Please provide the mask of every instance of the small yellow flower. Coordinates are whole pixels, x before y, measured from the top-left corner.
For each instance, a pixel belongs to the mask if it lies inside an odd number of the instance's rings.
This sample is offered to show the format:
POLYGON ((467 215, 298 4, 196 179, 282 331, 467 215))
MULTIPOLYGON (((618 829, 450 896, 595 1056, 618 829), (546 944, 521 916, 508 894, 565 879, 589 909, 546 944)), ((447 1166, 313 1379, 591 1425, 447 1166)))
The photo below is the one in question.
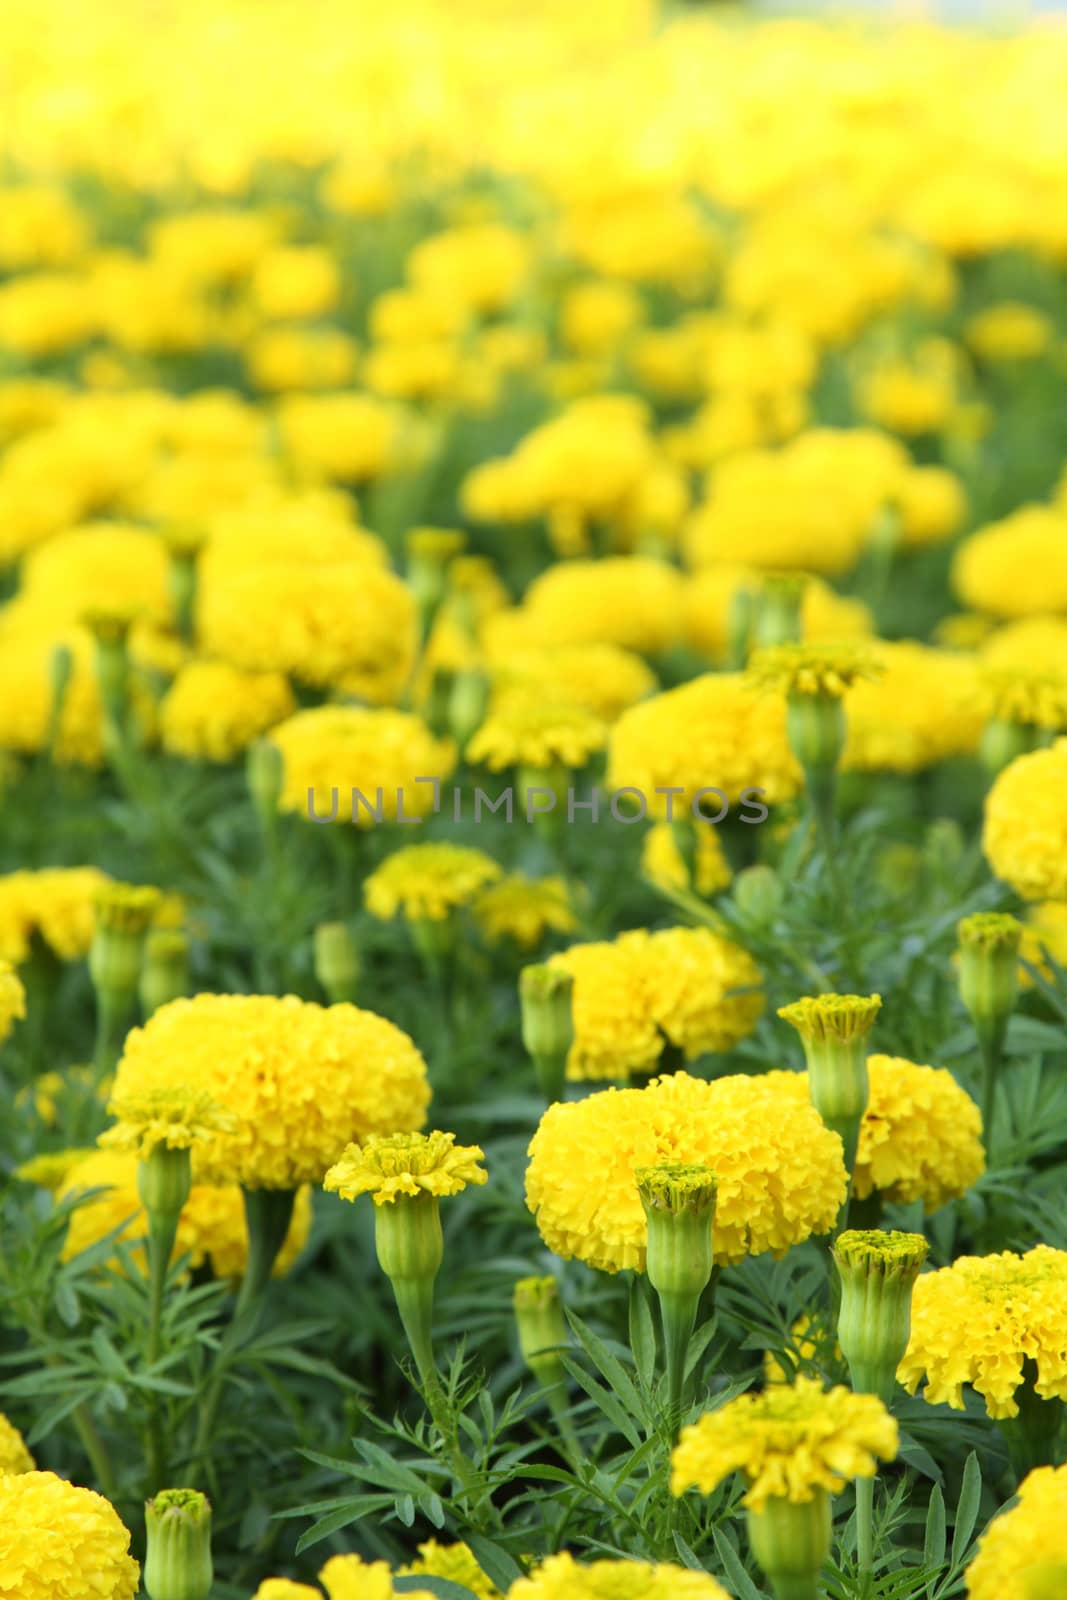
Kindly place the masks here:
POLYGON ((852 642, 816 644, 784 644, 757 651, 750 661, 748 670, 755 682, 789 695, 839 699, 858 681, 876 679, 880 671, 877 662, 868 650, 852 642))
POLYGON ((418 1560, 400 1569, 401 1575, 439 1577, 460 1585, 481 1600, 503 1600, 502 1593, 483 1572, 466 1543, 443 1545, 431 1539, 418 1546, 418 1560))
POLYGON ((518 764, 541 769, 559 765, 571 768, 582 768, 593 755, 603 749, 607 740, 607 726, 598 716, 583 707, 569 704, 543 704, 530 690, 518 689, 502 695, 469 743, 466 754, 471 763, 486 765, 493 773, 518 764))
POLYGON ((103 1133, 98 1140, 100 1147, 135 1153, 143 1160, 160 1144, 169 1149, 188 1149, 218 1133, 234 1132, 237 1118, 221 1106, 207 1093, 176 1084, 157 1087, 140 1094, 133 1093, 115 1096, 108 1105, 109 1114, 116 1118, 116 1126, 103 1133))
POLYGON ((433 1130, 428 1134, 400 1134, 371 1137, 363 1145, 351 1144, 326 1174, 323 1187, 351 1201, 366 1193, 372 1194, 376 1206, 392 1203, 401 1195, 413 1196, 424 1193, 440 1197, 456 1194, 469 1184, 484 1185, 488 1175, 478 1164, 484 1152, 478 1147, 455 1146, 453 1134, 433 1130))
POLYGON ((779 1009, 777 1014, 792 1025, 806 1042, 839 1041, 843 1043, 867 1036, 881 1007, 881 998, 877 994, 869 997, 831 994, 814 997, 807 997, 779 1009))
POLYGON ((478 896, 473 905, 474 914, 485 936, 494 942, 508 937, 524 949, 531 949, 551 930, 563 933, 573 932, 578 926, 565 879, 555 876, 539 879, 528 879, 520 873, 514 873, 487 887, 478 896))
POLYGON ((25 991, 12 963, 0 957, 0 1045, 9 1036, 16 1021, 26 1016, 25 991))
POLYGON ((820 1489, 836 1494, 850 1479, 875 1475, 878 1458, 889 1461, 896 1456, 899 1440, 897 1423, 876 1396, 855 1394, 840 1386, 826 1391, 818 1381, 801 1377, 792 1385, 774 1385, 760 1394, 744 1394, 684 1429, 672 1454, 671 1491, 678 1496, 693 1486, 706 1496, 735 1469, 744 1472, 748 1485, 743 1504, 760 1512, 771 1498, 783 1498, 799 1505, 813 1500, 820 1489))
POLYGON ((399 911, 409 921, 444 921, 454 909, 471 904, 484 888, 502 877, 502 868, 490 857, 476 849, 444 842, 414 845, 395 851, 364 882, 364 896, 367 909, 376 918, 387 921, 399 911))

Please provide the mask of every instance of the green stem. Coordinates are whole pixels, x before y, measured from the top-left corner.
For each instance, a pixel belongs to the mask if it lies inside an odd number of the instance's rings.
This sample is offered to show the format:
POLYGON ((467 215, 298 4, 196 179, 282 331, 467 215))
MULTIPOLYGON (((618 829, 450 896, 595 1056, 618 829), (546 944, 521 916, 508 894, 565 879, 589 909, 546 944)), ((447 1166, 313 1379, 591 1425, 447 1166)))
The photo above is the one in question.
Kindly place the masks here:
POLYGON ((472 1468, 462 1449, 433 1355, 432 1335, 433 1280, 429 1278, 405 1278, 393 1277, 391 1282, 401 1320, 423 1389, 432 1421, 445 1442, 458 1483, 469 1493, 472 1487, 472 1468))
POLYGON ((98 1083, 114 1070, 122 1053, 127 1030, 127 1024, 133 1007, 133 996, 125 991, 120 992, 109 988, 100 988, 97 993, 97 1020, 93 1062, 96 1079, 98 1083))
MULTIPOLYGON (((162 1349, 162 1316, 169 1265, 175 1244, 180 1213, 150 1214, 147 1246, 149 1290, 149 1310, 146 1339, 146 1364, 151 1368, 159 1360, 162 1349)), ((167 1485, 167 1455, 159 1399, 157 1395, 150 1395, 146 1436, 147 1473, 151 1495, 167 1485)))
POLYGON ((996 1107, 996 1088, 1001 1056, 1001 1040, 989 1029, 979 1028, 978 1033, 983 1075, 982 1109, 984 1141, 988 1158, 992 1150, 993 1135, 996 1107))
POLYGON ((873 1508, 875 1480, 873 1476, 857 1479, 855 1488, 856 1496, 857 1542, 858 1563, 861 1574, 870 1574, 873 1569, 873 1508))
POLYGON ((699 1295, 685 1294, 671 1294, 660 1292, 659 1297, 663 1329, 668 1388, 668 1399, 672 1429, 681 1416, 685 1383, 685 1367, 689 1344, 695 1324, 699 1295))
POLYGON ((118 1498, 118 1486, 109 1454, 86 1404, 82 1402, 70 1413, 80 1440, 92 1467, 100 1493, 113 1504, 118 1498))

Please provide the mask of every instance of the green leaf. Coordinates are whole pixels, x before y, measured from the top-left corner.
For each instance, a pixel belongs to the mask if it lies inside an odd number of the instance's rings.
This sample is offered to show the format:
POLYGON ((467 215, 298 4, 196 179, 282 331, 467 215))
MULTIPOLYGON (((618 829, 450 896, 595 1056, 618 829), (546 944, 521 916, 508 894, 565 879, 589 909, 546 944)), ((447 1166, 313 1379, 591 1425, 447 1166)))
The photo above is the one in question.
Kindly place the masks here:
POLYGON ((656 1341, 655 1328, 649 1298, 647 1279, 644 1274, 635 1274, 630 1290, 629 1305, 629 1336, 636 1369, 646 1389, 650 1389, 654 1380, 656 1361, 656 1341))
POLYGON ((481 1535, 470 1533, 467 1537, 467 1544, 486 1576, 501 1590, 506 1591, 515 1580, 524 1576, 523 1570, 515 1559, 499 1544, 481 1535))
POLYGON ((924 1565, 940 1570, 944 1564, 946 1545, 946 1517, 944 1499, 940 1486, 935 1484, 930 1497, 924 1541, 924 1565))
POLYGON ((955 1520, 951 1556, 953 1567, 961 1564, 968 1548, 978 1514, 982 1489, 982 1472, 976 1452, 970 1451, 965 1466, 955 1520))
POLYGON ((421 1592, 428 1592, 442 1600, 476 1600, 473 1592, 456 1582, 438 1577, 416 1575, 399 1577, 393 1579, 393 1589, 396 1593, 421 1592))
POLYGON ((705 1572, 706 1570, 701 1563, 695 1553, 676 1530, 673 1534, 673 1540, 677 1552, 684 1566, 691 1570, 705 1572))
POLYGON ((719 1528, 715 1527, 713 1531, 715 1546, 729 1583, 735 1591, 739 1600, 763 1600, 762 1596, 745 1570, 735 1549, 719 1528))
POLYGON ((623 1435, 634 1450, 640 1448, 641 1440, 629 1414, 614 1394, 603 1386, 577 1363, 567 1356, 562 1354, 561 1359, 564 1368, 623 1435))
POLYGON ((632 1415, 639 1416, 644 1412, 641 1399, 631 1379, 618 1359, 608 1350, 606 1346, 573 1311, 568 1310, 567 1315, 583 1349, 632 1415))

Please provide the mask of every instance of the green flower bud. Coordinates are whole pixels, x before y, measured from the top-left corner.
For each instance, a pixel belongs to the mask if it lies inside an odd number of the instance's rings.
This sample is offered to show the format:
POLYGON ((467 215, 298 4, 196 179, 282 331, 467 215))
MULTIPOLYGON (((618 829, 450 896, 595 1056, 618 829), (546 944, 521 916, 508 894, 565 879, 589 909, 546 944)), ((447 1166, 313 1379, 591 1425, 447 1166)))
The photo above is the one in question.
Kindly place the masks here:
POLYGON ((895 1390, 897 1370, 909 1339, 912 1290, 928 1254, 928 1243, 922 1235, 908 1233, 852 1230, 840 1234, 832 1251, 842 1289, 838 1321, 838 1340, 849 1367, 854 1391, 875 1394, 888 1406, 895 1390))
POLYGON ((987 1032, 1002 1037, 1016 1002, 1018 987, 1018 955, 1023 930, 1020 922, 1011 915, 996 913, 979 913, 960 920, 957 929, 959 944, 959 985, 961 998, 979 1033, 987 1032))
POLYGON ((713 1269, 712 1231, 718 1183, 713 1172, 704 1165, 665 1164, 653 1167, 636 1169, 634 1175, 647 1223, 646 1274, 659 1300, 663 1328, 670 1406, 673 1414, 681 1410, 687 1353, 696 1318, 700 1296, 709 1283, 713 1269))
POLYGON ((433 732, 440 737, 445 735, 448 729, 449 707, 456 674, 451 667, 439 665, 433 668, 430 682, 429 691, 423 713, 424 719, 433 732))
POLYGON ((843 1141, 846 1165, 850 1172, 854 1164, 860 1126, 869 1096, 866 1041, 881 1005, 880 997, 825 995, 814 998, 806 998, 778 1010, 778 1015, 795 1027, 801 1036, 806 1059, 810 1099, 826 1125, 838 1133, 843 1141))
POLYGON ((792 693, 787 696, 786 727, 789 747, 807 774, 827 773, 836 769, 845 745, 847 728, 845 711, 839 696, 792 693))
POLYGON ((191 1157, 189 1147, 173 1148, 159 1141, 145 1157, 138 1162, 137 1173, 138 1192, 151 1223, 161 1220, 172 1221, 179 1216, 189 1196, 191 1185, 191 1157))
POLYGON ((534 1063, 541 1089, 551 1104, 562 1096, 567 1060, 574 1038, 572 1003, 573 999, 573 975, 562 968, 546 964, 525 967, 520 974, 519 987, 523 1044, 534 1063))
POLYGON ((805 575, 792 573, 773 573, 766 576, 755 602, 752 632, 752 648, 762 648, 800 641, 802 635, 801 610, 808 579, 805 575))
POLYGON ((132 1000, 139 980, 145 937, 162 898, 159 889, 112 883, 100 889, 95 902, 95 928, 88 959, 90 975, 97 992, 111 991, 132 1000))
POLYGON ((250 744, 246 756, 246 783, 251 800, 264 833, 271 834, 276 825, 278 806, 284 784, 284 758, 280 749, 268 739, 261 739, 250 744))
POLYGON ((319 924, 314 930, 313 941, 314 968, 316 977, 332 1004, 355 1001, 361 972, 361 964, 358 950, 348 926, 343 921, 319 924))
POLYGON ((766 927, 773 923, 782 905, 784 898, 784 887, 778 873, 769 865, 757 864, 744 869, 735 878, 732 890, 733 898, 742 915, 758 927, 766 927))
POLYGON ((462 531, 425 527, 412 529, 407 535, 406 544, 407 563, 406 580, 413 593, 421 614, 426 618, 431 618, 444 597, 448 564, 463 550, 467 537, 462 531))
POLYGON ((433 1283, 443 1261, 443 1238, 440 1221, 438 1196, 421 1190, 417 1195, 398 1195, 391 1201, 375 1205, 375 1243, 380 1268, 393 1283, 402 1282, 433 1283))
POLYGON ((960 825, 952 818, 937 818, 930 823, 925 832, 923 849, 925 858, 932 867, 943 870, 950 870, 960 864, 966 849, 966 842, 960 825))
POLYGON ((484 721, 490 697, 490 682, 488 677, 481 669, 465 669, 455 674, 448 703, 448 725, 450 733, 460 747, 464 748, 468 740, 484 721))
POLYGON ((832 1536, 831 1501, 826 1489, 815 1489, 811 1501, 796 1504, 783 1496, 770 1498, 760 1512, 750 1509, 746 1512, 749 1543, 755 1558, 769 1580, 777 1600, 819 1600, 820 1574, 831 1548, 832 1536))
POLYGON ((981 736, 979 747, 979 755, 982 765, 992 778, 1019 756, 1035 751, 1041 743, 1041 730, 1036 726, 994 716, 987 722, 981 736))
POLYGON ((918 890, 923 868, 923 857, 920 849, 904 842, 894 842, 885 846, 878 854, 875 865, 875 873, 878 884, 888 893, 904 899, 918 890))
POLYGON ((569 1343, 557 1281, 553 1276, 523 1278, 514 1287, 513 1306, 522 1358, 541 1385, 547 1389, 563 1382, 566 1376, 558 1352, 569 1343))
POLYGON ((145 1505, 147 1544, 142 1582, 151 1600, 208 1600, 214 1576, 211 1549, 211 1507, 204 1494, 190 1489, 163 1490, 145 1505))
POLYGON ((188 958, 189 942, 187 935, 179 929, 157 929, 149 932, 144 945, 140 985, 141 1012, 147 1018, 163 1005, 189 994, 190 985, 188 958))

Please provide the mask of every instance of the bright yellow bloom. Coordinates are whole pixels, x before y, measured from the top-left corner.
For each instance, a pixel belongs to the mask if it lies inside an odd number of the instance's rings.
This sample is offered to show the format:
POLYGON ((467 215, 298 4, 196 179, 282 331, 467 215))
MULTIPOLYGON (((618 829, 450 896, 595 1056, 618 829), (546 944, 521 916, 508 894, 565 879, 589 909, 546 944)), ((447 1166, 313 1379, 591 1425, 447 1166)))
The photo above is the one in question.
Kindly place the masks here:
POLYGON ((1018 1487, 1016 1504, 1001 1512, 988 1526, 981 1538, 978 1553, 966 1571, 968 1600, 1038 1600, 1038 1596, 1062 1594, 1067 1565, 1067 1467, 1042 1466, 1030 1472, 1018 1487), (1047 1575, 1050 1581, 1046 1591, 1035 1586, 1035 1580, 1047 1575))
POLYGON ((294 1188, 304 1182, 317 1182, 349 1142, 380 1133, 422 1126, 430 1096, 424 1060, 407 1035, 381 1017, 348 1004, 324 1007, 293 997, 203 994, 191 999, 179 999, 159 1008, 145 1025, 129 1033, 113 1086, 116 1101, 177 1085, 206 1093, 236 1119, 233 1132, 216 1132, 195 1146, 193 1164, 194 1181, 241 1183, 251 1187, 294 1188))
POLYGON ((769 1250, 780 1256, 793 1243, 831 1228, 844 1197, 846 1180, 839 1138, 824 1127, 813 1108, 784 1099, 760 1077, 732 1076, 705 1082, 680 1073, 652 1081, 645 1089, 608 1089, 577 1102, 557 1103, 547 1110, 530 1145, 525 1198, 547 1246, 565 1259, 576 1258, 602 1270, 643 1269, 648 1226, 633 1174, 637 1168, 673 1163, 710 1167, 719 1181, 712 1239, 717 1261, 727 1264, 769 1250))
POLYGON ((399 912, 409 921, 420 920, 443 921, 456 909, 472 904, 486 885, 495 883, 502 875, 501 867, 483 852, 473 848, 442 842, 413 845, 393 852, 364 882, 364 899, 368 912, 382 920, 389 920, 399 912))
POLYGON ((463 1543, 443 1545, 431 1538, 418 1546, 418 1560, 400 1569, 401 1575, 440 1577, 463 1586, 480 1600, 503 1600, 502 1593, 483 1572, 467 1545, 463 1543))
POLYGON ((986 798, 982 845, 992 871, 1028 900, 1067 900, 1067 739, 1060 738, 1050 747, 1015 758, 996 778, 986 798))
MULTIPOLYGON (((975 1103, 947 1070, 875 1053, 867 1057, 869 1098, 861 1126, 853 1176, 854 1192, 862 1200, 876 1190, 886 1199, 909 1204, 921 1199, 928 1213, 964 1193, 985 1170, 981 1115, 975 1103)), ((807 1101, 807 1074, 775 1071, 764 1075, 781 1094, 807 1101)))
MULTIPOLYGON (((82 1152, 82 1159, 69 1162, 55 1191, 59 1200, 98 1189, 102 1191, 72 1211, 63 1250, 64 1259, 74 1258, 117 1229, 117 1238, 130 1242, 146 1238, 149 1222, 139 1194, 136 1155, 104 1149, 82 1152)), ((172 1261, 188 1255, 191 1271, 207 1264, 218 1279, 237 1280, 244 1276, 248 1257, 247 1223, 242 1192, 236 1184, 216 1186, 195 1182, 181 1211, 172 1261)), ((311 1190, 306 1186, 298 1190, 289 1229, 271 1272, 280 1277, 289 1271, 307 1241, 312 1219, 311 1190)))
POLYGON ((0 1413, 0 1477, 35 1471, 35 1462, 27 1448, 20 1432, 4 1415, 0 1413))
POLYGON ((434 784, 427 780, 448 778, 456 762, 453 743, 436 739, 419 717, 400 711, 324 706, 298 713, 274 729, 270 741, 283 752, 285 779, 280 808, 325 822, 336 816, 364 828, 386 819, 425 817, 433 809, 434 784))
POLYGON ((855 682, 880 677, 880 669, 873 656, 860 645, 830 642, 821 644, 785 644, 757 651, 748 663, 748 670, 754 681, 790 696, 818 697, 840 699, 855 682))
POLYGON ((174 1084, 149 1090, 143 1094, 114 1095, 108 1106, 108 1113, 116 1118, 116 1126, 101 1134, 99 1142, 102 1148, 132 1152, 145 1161, 159 1144, 170 1149, 190 1149, 216 1133, 234 1131, 234 1117, 213 1101, 205 1091, 174 1084))
MULTIPOLYGON (((684 597, 685 631, 689 642, 716 663, 724 660, 727 651, 732 605, 741 591, 758 592, 765 576, 755 568, 726 563, 717 563, 695 572, 686 585, 684 597)), ((800 609, 801 638, 808 644, 866 638, 873 633, 873 618, 868 607, 857 599, 838 595, 826 581, 813 574, 804 574, 805 579, 800 609)))
POLYGON ((69 1173, 82 1161, 98 1153, 93 1147, 75 1147, 36 1155, 14 1169, 14 1177, 20 1181, 32 1183, 52 1193, 60 1189, 69 1173))
POLYGON ((530 584, 521 611, 528 647, 541 648, 604 643, 641 653, 654 653, 672 644, 680 632, 683 585, 680 575, 665 563, 639 557, 615 557, 597 561, 568 561, 549 568, 530 584))
POLYGON ((28 959, 34 937, 38 937, 63 961, 77 960, 87 955, 95 927, 95 899, 99 889, 109 881, 106 874, 94 867, 23 870, 0 877, 0 955, 17 965, 28 959))
POLYGON ((498 696, 486 719, 469 742, 465 753, 469 762, 486 765, 494 773, 519 763, 534 768, 548 768, 559 765, 571 768, 582 768, 606 743, 607 729, 601 719, 581 706, 543 703, 528 689, 519 688, 498 696))
POLYGON ((636 1560, 600 1560, 581 1565, 566 1551, 547 1558, 527 1577, 516 1580, 508 1590, 507 1600, 729 1600, 727 1593, 717 1581, 706 1573, 689 1570, 671 1563, 652 1563, 636 1560))
POLYGON ((835 1494, 854 1478, 875 1476, 878 1459, 893 1460, 900 1443, 898 1425, 879 1398, 838 1387, 827 1390, 816 1380, 798 1377, 793 1385, 773 1385, 759 1394, 746 1393, 684 1428, 672 1454, 671 1491, 679 1496, 692 1486, 707 1496, 733 1471, 743 1471, 748 1485, 743 1504, 759 1513, 771 1498, 784 1498, 798 1505, 813 1500, 820 1489, 835 1494))
MULTIPOLYGON (((1067 966, 1067 904, 1056 901, 1046 901, 1030 906, 1027 910, 1019 952, 1020 958, 1037 967, 1050 980, 1053 974, 1045 959, 1048 955, 1061 966, 1067 966)), ((1034 981, 1020 963, 1018 981, 1021 988, 1031 987, 1034 981)))
MULTIPOLYGON (((673 815, 686 814, 700 790, 719 789, 735 805, 748 789, 760 789, 762 800, 771 806, 796 795, 802 784, 802 772, 787 743, 785 697, 759 691, 741 673, 707 674, 633 706, 621 716, 611 731, 606 781, 609 789, 636 788, 646 797, 650 817, 666 817, 670 798, 655 791, 672 788, 683 791, 673 797, 673 815)), ((713 795, 709 802, 718 813, 722 800, 713 795)))
MULTIPOLYGON (((656 887, 690 888, 690 872, 680 848, 677 835, 671 823, 661 822, 653 825, 646 835, 642 847, 641 870, 656 887)), ((714 825, 693 822, 693 835, 695 879, 694 887, 700 896, 710 896, 728 887, 732 879, 732 873, 714 825)))
POLYGON ((977 355, 991 362, 1007 362, 1032 359, 1043 354, 1051 342, 1053 330, 1048 318, 1035 308, 1022 302, 1004 301, 988 307, 970 318, 964 329, 964 340, 977 355))
POLYGON ((325 1176, 322 1186, 350 1201, 365 1193, 371 1193, 377 1206, 394 1202, 399 1195, 412 1196, 425 1193, 441 1197, 458 1193, 470 1183, 485 1184, 488 1174, 477 1164, 483 1153, 479 1147, 455 1146, 453 1134, 435 1131, 428 1134, 397 1134, 373 1136, 362 1145, 351 1143, 325 1176))
POLYGON ((575 1037, 568 1059, 567 1076, 576 1080, 612 1078, 655 1071, 667 1041, 681 1048, 689 1060, 710 1050, 727 1051, 753 1030, 763 1010, 762 977, 755 963, 741 947, 709 929, 678 928, 657 931, 633 930, 612 941, 577 945, 550 958, 550 965, 569 972, 575 980, 573 1004, 575 1037))
POLYGON ((26 1016, 25 990, 11 961, 0 958, 0 1045, 10 1034, 16 1021, 26 1016))
POLYGON ((474 915, 485 937, 494 943, 508 937, 525 950, 531 949, 540 942, 548 931, 571 933, 578 927, 565 879, 555 876, 532 880, 517 872, 506 876, 481 891, 473 903, 474 915))
POLYGON ((1067 675, 1067 617, 1033 616, 999 625, 991 618, 983 618, 985 631, 980 641, 983 660, 992 668, 1050 672, 1060 676, 1067 675))
POLYGON ((133 1600, 138 1591, 139 1567, 129 1555, 130 1534, 108 1501, 89 1489, 76 1487, 51 1473, 37 1471, 0 1476, 0 1581, 13 1600, 26 1600, 133 1600))
POLYGON ((188 759, 227 763, 246 749, 249 744, 294 713, 297 704, 284 674, 272 672, 245 672, 225 662, 193 660, 184 665, 165 696, 160 709, 160 731, 164 750, 188 759))
POLYGON ((1063 506, 1025 505, 998 522, 987 525, 968 536, 955 555, 952 576, 956 593, 967 607, 1005 618, 1019 618, 1067 611, 1067 518, 1063 506))
POLYGON ((778 1010, 778 1015, 790 1023, 806 1042, 839 1041, 843 1043, 867 1036, 881 1007, 881 996, 865 996, 826 994, 815 997, 805 997, 778 1010))
POLYGON ((261 1582, 251 1600, 322 1600, 322 1592, 318 1587, 283 1578, 268 1578, 261 1582))
POLYGON ((1015 1418, 1019 1410, 1016 1393, 1022 1383, 1025 1360, 1037 1362, 1036 1393, 1042 1398, 1067 1399, 1067 1253, 1039 1244, 1022 1255, 1006 1251, 985 1257, 961 1256, 951 1266, 919 1277, 913 1292, 910 1341, 897 1373, 900 1382, 913 1394, 925 1378, 923 1398, 931 1403, 947 1402, 952 1409, 963 1410, 963 1384, 970 1384, 982 1397, 992 1418, 1015 1418))
POLYGON ((656 679, 644 660, 635 652, 607 642, 560 646, 528 647, 522 643, 524 612, 493 607, 481 631, 494 686, 502 696, 521 690, 547 704, 564 704, 582 708, 610 724, 627 708, 656 690, 656 679), (520 638, 517 643, 508 636, 517 629, 520 638))
POLYGON ((977 665, 969 658, 949 651, 935 650, 914 642, 879 642, 872 649, 882 672, 877 681, 857 683, 844 697, 848 731, 842 770, 916 772, 954 755, 972 753, 977 747, 984 723, 977 665))

